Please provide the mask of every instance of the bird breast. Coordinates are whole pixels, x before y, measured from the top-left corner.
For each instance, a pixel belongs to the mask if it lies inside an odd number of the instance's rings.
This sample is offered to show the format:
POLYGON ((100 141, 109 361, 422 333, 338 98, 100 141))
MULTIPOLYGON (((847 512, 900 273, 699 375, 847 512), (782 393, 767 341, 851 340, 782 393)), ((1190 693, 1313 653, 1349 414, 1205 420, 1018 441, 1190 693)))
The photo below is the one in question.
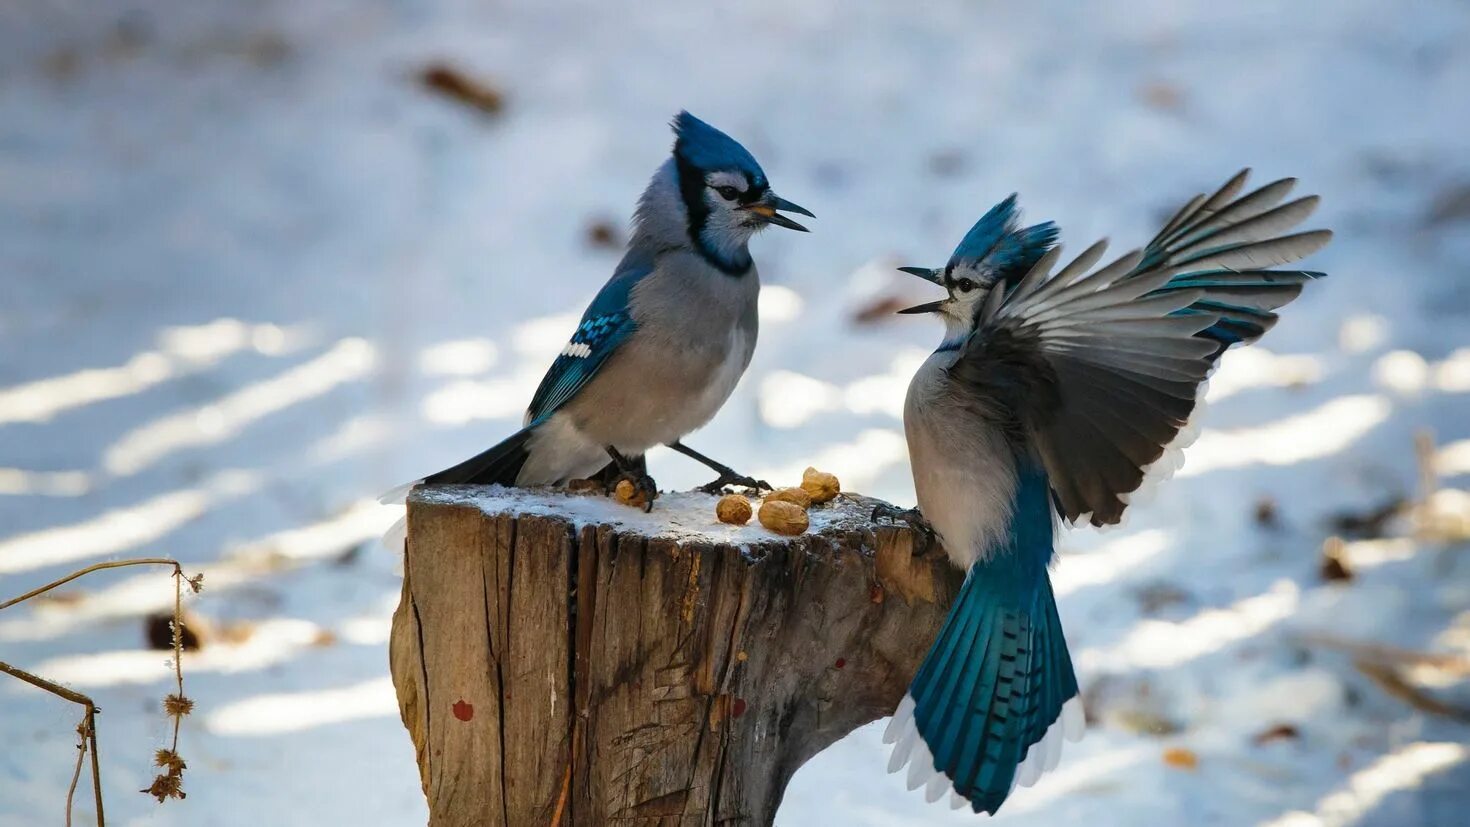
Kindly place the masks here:
POLYGON ((637 328, 569 409, 576 417, 579 429, 592 438, 633 453, 674 441, 706 424, 727 401, 751 360, 757 337, 756 308, 759 286, 753 269, 739 279, 718 272, 692 255, 664 261, 636 287, 630 303, 637 328))
POLYGON ((954 358, 954 352, 939 352, 931 356, 914 376, 906 398, 904 422, 919 509, 935 529, 952 561, 967 571, 974 562, 994 551, 1008 530, 1016 489, 1016 471, 1012 452, 1002 433, 974 411, 968 409, 953 391, 947 371, 954 358))

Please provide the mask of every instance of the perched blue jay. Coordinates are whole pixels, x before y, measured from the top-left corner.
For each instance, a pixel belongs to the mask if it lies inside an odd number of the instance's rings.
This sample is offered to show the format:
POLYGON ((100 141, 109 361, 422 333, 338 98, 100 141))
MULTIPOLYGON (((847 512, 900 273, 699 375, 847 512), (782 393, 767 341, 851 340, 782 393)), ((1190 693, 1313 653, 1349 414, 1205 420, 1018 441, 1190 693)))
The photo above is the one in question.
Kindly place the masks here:
MULTIPOLYGON (((647 449, 664 444, 714 469, 719 477, 703 488, 712 492, 726 485, 769 487, 683 445, 680 440, 709 421, 729 397, 751 360, 757 337, 759 278, 747 246, 751 237, 769 224, 805 232, 806 228, 776 211, 813 214, 774 194, 758 162, 735 139, 683 111, 671 123, 676 136, 671 158, 660 167, 640 199, 627 252, 542 380, 525 415, 522 429, 488 450, 418 482, 529 485, 558 484, 604 472, 609 481, 629 478, 645 496, 647 509, 658 492, 642 458, 647 449)), ((385 495, 385 501, 401 496, 412 484, 385 495)))
POLYGON ((1278 206, 1295 182, 1283 179, 1238 198, 1247 170, 1212 195, 1190 200, 1146 247, 1095 270, 1107 244, 1098 242, 1055 274, 1057 228, 1050 223, 1020 229, 1014 194, 992 209, 969 231, 943 269, 901 268, 946 288, 949 297, 899 312, 938 314, 946 325, 944 340, 914 376, 907 393, 904 420, 918 502, 918 511, 879 513, 928 527, 967 576, 942 630, 886 730, 885 741, 895 744, 889 771, 909 765, 908 787, 924 786, 930 802, 950 791, 952 806, 994 814, 1016 784, 1029 785, 1059 761, 1062 737, 1080 738, 1084 725, 1077 684, 1047 571, 1054 555, 1054 514, 1069 523, 1116 524, 1152 465, 1174 467, 1169 453, 1194 409, 1201 384, 1226 347, 1256 340, 1277 321, 1273 311, 1294 299, 1319 272, 1270 269, 1316 252, 1332 237, 1326 230, 1283 235, 1312 213, 1315 195, 1278 206))

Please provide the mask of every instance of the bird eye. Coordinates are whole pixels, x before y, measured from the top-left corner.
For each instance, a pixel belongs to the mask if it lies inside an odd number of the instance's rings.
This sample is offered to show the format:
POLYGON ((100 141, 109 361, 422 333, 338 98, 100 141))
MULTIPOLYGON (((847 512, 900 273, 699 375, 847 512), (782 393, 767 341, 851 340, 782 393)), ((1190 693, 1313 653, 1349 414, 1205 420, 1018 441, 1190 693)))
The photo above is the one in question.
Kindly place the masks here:
POLYGON ((977 285, 973 280, 966 278, 962 278, 956 282, 956 286, 959 291, 966 293, 976 289, 977 285))
POLYGON ((716 190, 725 200, 735 200, 739 193, 739 192, 735 187, 726 185, 724 186, 717 187, 716 190))

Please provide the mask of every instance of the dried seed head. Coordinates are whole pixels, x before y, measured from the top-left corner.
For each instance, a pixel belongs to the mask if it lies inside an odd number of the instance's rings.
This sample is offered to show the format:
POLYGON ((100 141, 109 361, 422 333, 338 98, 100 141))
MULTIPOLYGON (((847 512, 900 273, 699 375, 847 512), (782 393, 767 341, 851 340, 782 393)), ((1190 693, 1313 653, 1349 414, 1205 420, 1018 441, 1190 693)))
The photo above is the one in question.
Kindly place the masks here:
POLYGON ((179 773, 170 770, 170 772, 156 776, 149 788, 139 790, 156 798, 160 804, 168 798, 184 799, 186 795, 181 788, 182 779, 179 773))
POLYGON ((176 694, 169 694, 164 701, 164 707, 166 714, 172 717, 179 717, 189 715, 192 711, 194 707, 194 702, 189 698, 176 694))
POLYGON ((158 749, 155 754, 154 762, 157 767, 165 768, 174 774, 180 774, 186 768, 186 764, 180 756, 174 751, 167 749, 158 749))
POLYGON ((204 573, 199 573, 186 579, 193 593, 197 594, 202 591, 204 579, 204 573))

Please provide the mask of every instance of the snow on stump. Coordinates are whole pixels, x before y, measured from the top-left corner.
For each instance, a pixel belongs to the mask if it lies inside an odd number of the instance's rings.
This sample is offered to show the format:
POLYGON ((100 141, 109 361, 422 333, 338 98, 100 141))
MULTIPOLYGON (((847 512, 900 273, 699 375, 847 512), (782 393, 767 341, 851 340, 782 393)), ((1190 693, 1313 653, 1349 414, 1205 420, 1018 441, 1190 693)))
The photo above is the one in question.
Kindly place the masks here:
POLYGON ((664 493, 649 515, 596 496, 469 486, 417 489, 408 500, 409 527, 402 598, 394 617, 389 656, 401 714, 415 746, 432 827, 626 824, 771 825, 787 782, 803 763, 843 735, 894 710, 941 625, 962 578, 937 547, 917 557, 909 530, 870 524, 876 500, 847 494, 810 510, 810 532, 797 537, 715 522, 715 497, 697 493, 664 493))

